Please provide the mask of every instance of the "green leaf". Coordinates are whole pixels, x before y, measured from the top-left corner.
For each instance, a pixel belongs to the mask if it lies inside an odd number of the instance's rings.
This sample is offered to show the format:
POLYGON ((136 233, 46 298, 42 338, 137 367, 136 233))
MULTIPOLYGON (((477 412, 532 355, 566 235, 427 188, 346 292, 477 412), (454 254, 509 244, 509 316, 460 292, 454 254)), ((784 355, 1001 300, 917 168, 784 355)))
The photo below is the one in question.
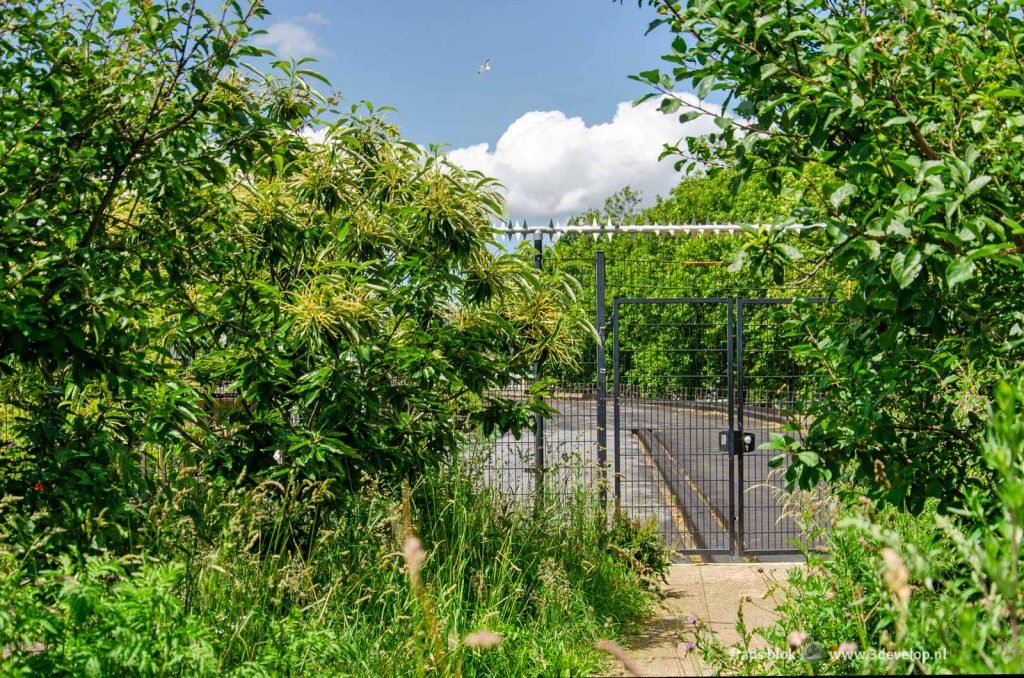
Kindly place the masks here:
POLYGON ((638 78, 643 80, 653 85, 659 84, 661 76, 659 69, 650 69, 652 70, 643 71, 638 74, 638 78))
POLYGON ((742 248, 738 248, 733 254, 728 265, 727 270, 733 274, 742 270, 748 255, 746 250, 742 248))
POLYGON ((891 266, 892 272, 902 290, 908 287, 916 280, 923 267, 921 253, 914 248, 910 248, 905 252, 899 252, 893 258, 891 266))
POLYGON ((882 127, 887 127, 899 125, 904 125, 910 122, 911 118, 909 116, 901 115, 899 116, 895 116, 885 121, 882 125, 882 127))
POLYGON ((976 267, 973 261, 966 259, 954 259, 948 265, 946 271, 946 280, 947 284, 951 289, 960 283, 968 280, 973 277, 976 267))
POLYGON ((830 200, 830 204, 837 209, 851 197, 857 194, 858 190, 857 186, 847 183, 840 186, 831 193, 830 200))
POLYGON ((864 63, 867 50, 866 45, 862 43, 849 52, 849 57, 851 68, 856 75, 861 76, 864 72, 864 63))
POLYGON ((968 184, 965 191, 965 199, 971 197, 979 191, 985 186, 991 182, 992 178, 993 177, 984 175, 971 180, 968 184))
POLYGON ((788 243, 780 242, 775 244, 775 249, 789 260, 794 261, 802 259, 803 255, 802 251, 796 247, 788 243))
POLYGON ((724 130, 728 129, 732 127, 732 120, 727 117, 715 117, 714 122, 718 127, 724 130))
POLYGON ((716 79, 713 75, 709 75, 703 78, 702 78, 697 87, 697 94, 699 99, 704 100, 714 87, 716 83, 716 79))
POLYGON ((675 113, 681 107, 681 100, 675 97, 664 97, 660 104, 659 109, 662 113, 667 114, 675 113))
POLYGON ((871 261, 877 260, 881 254, 881 246, 876 240, 868 238, 863 238, 861 241, 861 246, 866 252, 871 261))

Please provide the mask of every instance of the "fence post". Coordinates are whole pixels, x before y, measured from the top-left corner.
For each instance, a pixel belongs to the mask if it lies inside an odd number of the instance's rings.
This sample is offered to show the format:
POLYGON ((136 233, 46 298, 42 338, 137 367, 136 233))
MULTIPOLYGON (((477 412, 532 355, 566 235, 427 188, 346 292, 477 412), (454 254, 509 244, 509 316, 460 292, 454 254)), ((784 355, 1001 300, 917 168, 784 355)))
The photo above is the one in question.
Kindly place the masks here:
POLYGON ((596 349, 597 395, 596 411, 597 423, 597 453, 598 471, 601 475, 600 496, 602 509, 607 506, 607 489, 608 485, 607 468, 607 408, 605 344, 606 340, 605 305, 605 252, 600 250, 595 253, 596 293, 596 315, 595 320, 598 333, 598 341, 596 349))
MULTIPOLYGON (((536 504, 538 508, 542 506, 545 492, 544 479, 544 418, 537 414, 535 418, 534 441, 534 459, 535 481, 536 504)), ((543 232, 538 229, 534 234, 534 246, 535 250, 534 265, 538 272, 543 272, 543 232)), ((536 384, 542 377, 542 362, 539 358, 534 366, 534 378, 536 384)), ((537 396, 538 401, 542 400, 541 396, 537 396)))

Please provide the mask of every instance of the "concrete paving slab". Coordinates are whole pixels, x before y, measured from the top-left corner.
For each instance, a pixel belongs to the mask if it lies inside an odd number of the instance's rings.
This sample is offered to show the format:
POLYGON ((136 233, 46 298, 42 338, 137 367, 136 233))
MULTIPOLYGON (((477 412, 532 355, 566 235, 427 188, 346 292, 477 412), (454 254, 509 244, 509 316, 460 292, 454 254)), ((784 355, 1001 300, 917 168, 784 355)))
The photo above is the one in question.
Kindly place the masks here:
MULTIPOLYGON (((772 580, 785 582, 787 570, 792 567, 803 567, 803 563, 774 563, 770 565, 753 563, 733 564, 700 564, 681 563, 671 566, 655 616, 625 642, 625 648, 648 676, 697 676, 714 675, 714 669, 703 662, 698 653, 688 647, 693 638, 694 620, 707 628, 725 645, 739 641, 735 628, 738 611, 742 600, 744 619, 749 631, 774 623, 777 617, 774 608, 777 602, 774 596, 766 596, 772 580)), ((626 675, 619 665, 610 665, 608 675, 626 675)), ((756 648, 766 647, 761 639, 755 638, 752 644, 756 648)))

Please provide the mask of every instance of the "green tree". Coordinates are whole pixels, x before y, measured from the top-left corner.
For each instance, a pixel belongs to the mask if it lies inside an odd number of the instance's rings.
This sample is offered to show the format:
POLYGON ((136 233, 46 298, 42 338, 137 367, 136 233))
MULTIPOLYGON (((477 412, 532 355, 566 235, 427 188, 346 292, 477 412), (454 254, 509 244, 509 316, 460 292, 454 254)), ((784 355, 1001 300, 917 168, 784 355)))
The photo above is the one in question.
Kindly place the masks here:
POLYGON ((727 110, 715 119, 721 130, 703 142, 676 149, 686 161, 727 162, 743 176, 762 171, 774 184, 814 163, 827 169, 818 204, 804 198, 791 207, 789 219, 823 224, 824 246, 802 241, 801 251, 771 247, 776 236, 766 233, 746 244, 743 259, 760 265, 797 267, 809 276, 829 265, 857 285, 838 322, 819 322, 807 337, 806 349, 829 375, 829 399, 813 408, 814 421, 807 442, 813 453, 803 453, 789 469, 789 479, 804 486, 849 469, 881 498, 919 509, 929 495, 940 497, 945 506, 960 503, 969 486, 984 486, 989 476, 976 451, 990 392, 1001 371, 1018 369, 1021 362, 1021 276, 1024 229, 1020 222, 1022 115, 1020 51, 1024 30, 1018 2, 744 2, 732 3, 649 0, 658 15, 651 26, 665 25, 674 35, 667 70, 649 70, 634 77, 663 93, 662 110, 688 118, 700 112, 670 93, 679 86, 692 87, 702 98, 719 91, 725 98, 727 110))
MULTIPOLYGON (((606 318, 610 318, 612 300, 617 297, 757 297, 830 296, 836 278, 823 274, 813 281, 816 287, 793 285, 796 276, 784 277, 782 268, 766 266, 758 271, 730 271, 726 267, 745 240, 736 235, 657 237, 614 234, 609 237, 569 236, 560 239, 548 253, 548 264, 571 274, 583 287, 575 312, 585 318, 594 318, 595 283, 594 260, 597 250, 606 253, 606 318)), ((674 390, 678 397, 693 397, 693 389, 721 388, 714 375, 725 371, 699 352, 682 355, 669 349, 678 346, 681 332, 687 332, 692 346, 725 346, 725 323, 709 322, 700 306, 668 304, 629 308, 630 320, 620 325, 622 351, 621 373, 623 382, 663 396, 674 390), (706 375, 707 379, 672 380, 671 374, 706 375), (686 382, 686 395, 678 382, 686 382)), ((772 189, 761 174, 744 181, 734 172, 719 169, 686 177, 665 197, 657 196, 655 206, 635 210, 631 220, 644 224, 745 224, 770 223, 787 213, 795 195, 811 182, 802 176, 788 181, 782 194, 772 189)), ((585 370, 562 369, 558 374, 568 389, 596 380, 596 344, 589 343, 583 360, 585 370)), ((605 199, 605 210, 592 209, 570 223, 622 224, 616 213, 629 187, 605 199)), ((756 374, 763 368, 756 355, 750 355, 746 364, 747 374, 756 374)), ((791 238, 772 241, 774 247, 789 248, 791 238)), ((762 323, 750 333, 771 331, 770 323, 762 323)), ((779 315, 785 315, 787 307, 778 306, 779 315)))
POLYGON ((753 224, 772 221, 787 211, 778 195, 767 186, 763 177, 755 176, 742 183, 734 172, 720 171, 710 175, 685 176, 664 199, 658 195, 655 205, 642 211, 643 223, 681 224, 696 223, 723 224, 753 224))
POLYGON ((643 195, 641 191, 636 191, 631 186, 627 185, 604 199, 603 210, 590 209, 579 215, 569 219, 569 223, 582 223, 589 224, 596 221, 603 223, 622 224, 628 223, 636 219, 640 205, 643 201, 643 195))
POLYGON ((249 44, 253 21, 266 13, 258 4, 227 3, 220 14, 210 14, 198 3, 168 4, 139 0, 97 0, 85 3, 23 0, 4 4, 0 18, 0 347, 4 410, 18 415, 0 450, 0 490, 20 497, 65 531, 61 538, 96 547, 128 537, 126 509, 185 465, 199 464, 207 474, 268 474, 356 481, 366 471, 405 477, 438 462, 476 425, 507 430, 523 426, 537 401, 522 405, 491 394, 528 375, 534 360, 571 360, 578 331, 560 317, 573 289, 565 280, 533 271, 527 258, 494 249, 490 218, 502 209, 490 179, 461 170, 408 142, 371 107, 343 110, 311 85, 322 78, 303 63, 275 62, 266 76, 245 66, 244 60, 270 54, 249 44), (325 142, 314 142, 301 131, 330 118, 325 142), (228 404, 212 398, 225 387, 236 394, 228 404))

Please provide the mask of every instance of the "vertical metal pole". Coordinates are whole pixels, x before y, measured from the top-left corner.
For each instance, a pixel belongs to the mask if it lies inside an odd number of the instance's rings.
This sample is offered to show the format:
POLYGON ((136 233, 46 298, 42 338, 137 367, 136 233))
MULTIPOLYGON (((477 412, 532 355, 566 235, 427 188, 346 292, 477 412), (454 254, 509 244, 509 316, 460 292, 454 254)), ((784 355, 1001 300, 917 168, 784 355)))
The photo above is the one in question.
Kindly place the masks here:
POLYGON ((612 327, 613 333, 613 405, 614 409, 613 468, 614 497, 616 510, 620 508, 620 433, 619 429, 620 415, 620 367, 619 344, 619 306, 618 299, 613 299, 612 327))
MULTIPOLYGON (((535 494, 538 508, 542 505, 545 492, 544 479, 544 418, 539 415, 535 415, 534 446, 535 494)), ((535 250, 534 265, 539 272, 543 270, 543 233, 539 230, 535 232, 534 243, 535 250)), ((534 378, 536 384, 542 377, 542 362, 539 358, 534 367, 534 378)), ((538 395, 538 401, 543 399, 538 395)))
POLYGON ((607 421, 606 362, 605 345, 606 341, 605 312, 605 253, 597 250, 595 260, 596 282, 596 316, 595 320, 598 333, 598 341, 596 349, 597 393, 596 413, 597 421, 597 454, 598 470, 601 475, 600 492, 602 509, 607 506, 607 421))
POLYGON ((732 378, 734 365, 735 347, 733 337, 734 317, 732 307, 732 298, 727 301, 727 310, 725 319, 726 371, 726 389, 728 401, 726 405, 729 422, 728 442, 729 452, 729 529, 733 555, 739 558, 740 552, 738 533, 739 529, 738 514, 736 507, 736 444, 734 439, 736 429, 734 412, 735 408, 735 383, 732 378))
POLYGON ((743 556, 743 547, 745 527, 744 512, 744 478, 743 411, 744 407, 743 348, 743 299, 737 301, 735 350, 736 374, 734 402, 736 415, 736 426, 732 427, 732 407, 730 407, 730 426, 734 433, 733 452, 737 471, 736 532, 736 557, 743 556))
POLYGON ((736 474, 735 443, 733 439, 735 430, 734 409, 734 321, 733 299, 728 299, 727 304, 726 326, 727 332, 726 342, 727 356, 727 395, 728 457, 730 529, 730 535, 731 549, 737 558, 740 554, 738 536, 738 516, 736 500, 736 474))

